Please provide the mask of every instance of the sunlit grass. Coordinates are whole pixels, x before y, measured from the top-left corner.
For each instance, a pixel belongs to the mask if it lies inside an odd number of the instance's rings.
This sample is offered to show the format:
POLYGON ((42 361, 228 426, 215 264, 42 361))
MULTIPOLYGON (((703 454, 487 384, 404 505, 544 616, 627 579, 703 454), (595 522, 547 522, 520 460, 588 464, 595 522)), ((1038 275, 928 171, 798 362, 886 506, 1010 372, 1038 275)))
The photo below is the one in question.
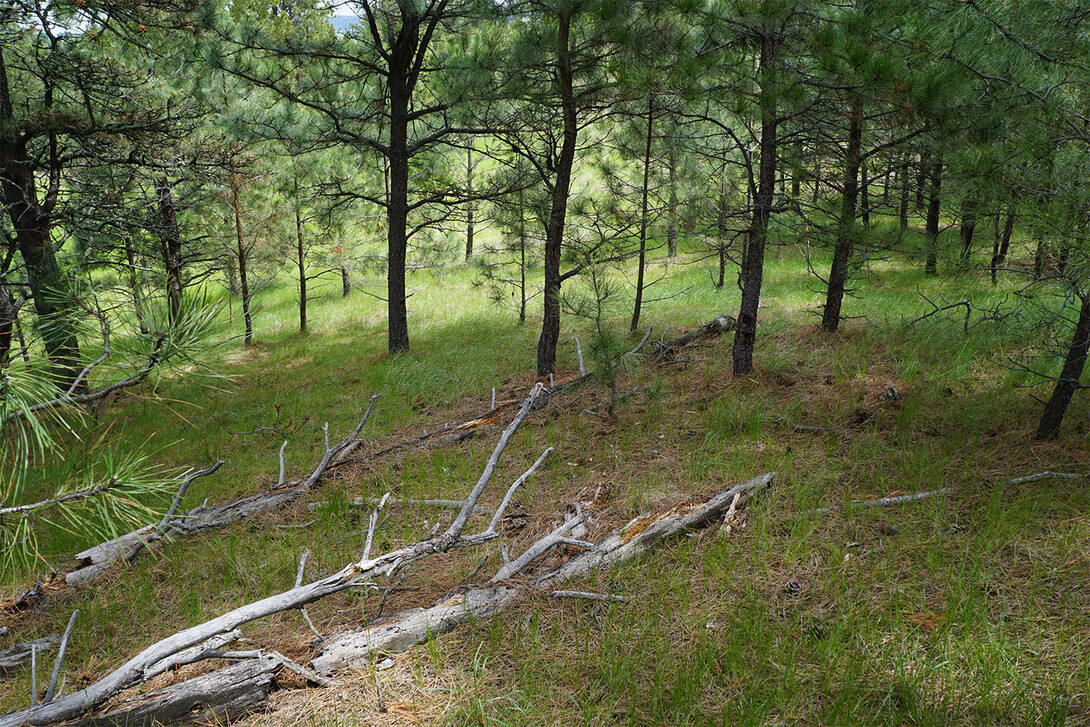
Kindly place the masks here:
MULTIPOLYGON (((1026 379, 1005 366, 1032 339, 1031 310, 989 321, 981 312, 1017 302, 1018 277, 1007 274, 995 288, 983 270, 924 277, 911 234, 897 253, 867 262, 858 273, 840 333, 818 331, 822 291, 801 252, 770 248, 753 378, 736 381, 730 377, 730 336, 684 353, 689 364, 636 368, 619 387, 633 392, 611 419, 585 411, 600 391, 527 422, 512 444, 497 480, 509 481, 548 445, 558 450, 519 495, 518 505, 543 529, 573 501, 599 497, 601 516, 615 523, 771 470, 781 473, 773 489, 749 507, 744 528, 729 536, 704 533, 587 579, 579 588, 626 595, 625 603, 555 602, 542 595, 398 659, 398 668, 416 675, 410 704, 423 724, 861 724, 981 725, 1079 724, 1090 715, 1089 499, 1084 480, 1048 480, 1008 486, 1009 478, 1047 469, 1085 472, 1090 444, 1086 411, 1073 409, 1059 444, 1031 441, 1039 405, 1014 385, 1026 379), (849 501, 946 488, 954 492, 897 508, 852 508, 849 501), (963 307, 917 320, 934 309, 924 296, 941 306, 968 299, 974 312, 966 326, 963 307), (824 432, 794 432, 786 422, 822 427, 824 432), (902 399, 881 397, 893 385, 902 399)), ((287 280, 262 294, 252 348, 233 338, 217 350, 212 363, 232 378, 202 386, 178 377, 126 393, 95 412, 87 432, 108 431, 117 448, 147 446, 165 466, 202 465, 220 456, 228 461, 219 475, 193 484, 186 506, 248 495, 276 481, 280 443, 286 439, 289 477, 303 474, 321 455, 323 422, 337 439, 356 424, 373 392, 383 393, 364 436, 377 441, 399 432, 415 433, 488 408, 492 388, 519 397, 533 380, 540 307, 522 327, 512 311, 489 302, 470 267, 455 265, 410 273, 410 351, 389 356, 383 303, 356 291, 345 300, 332 276, 310 303, 310 331, 299 334, 293 287, 287 280)), ((73 668, 98 673, 164 634, 291 585, 303 549, 312 550, 308 575, 329 573, 357 555, 368 512, 349 503, 353 497, 461 497, 480 470, 492 438, 415 452, 331 478, 313 498, 326 503, 313 512, 300 507, 169 547, 17 624, 18 639, 59 631, 72 607, 80 607, 82 627, 70 649, 73 668)), ((643 323, 669 338, 738 307, 737 287, 713 288, 711 261, 698 261, 695 243, 683 240, 683 254, 654 292, 643 323)), ((453 553, 406 572, 382 612, 423 604, 495 568, 500 556, 494 548, 453 553)), ((311 618, 325 632, 375 617, 382 597, 363 589, 311 605, 311 618)), ((306 660, 311 636, 296 613, 248 626, 247 637, 306 660)), ((416 507, 391 510, 374 547, 383 549, 424 536, 443 514, 416 507)), ((588 342, 590 323, 565 318, 557 366, 563 381, 577 373, 573 334, 588 342)), ((362 724, 375 714, 370 680, 344 717, 313 717, 313 724, 362 724)), ((0 687, 0 701, 23 704, 30 680, 23 673, 0 687)), ((829 251, 814 245, 808 262, 817 272, 827 271, 829 251)), ((607 323, 626 335, 629 310, 618 304, 607 323)), ((84 546, 72 539, 52 544, 57 562, 84 546)), ((242 329, 237 299, 227 329, 242 329)), ((22 574, 4 584, 8 592, 26 583, 22 574)), ((381 294, 380 279, 360 281, 381 294)))

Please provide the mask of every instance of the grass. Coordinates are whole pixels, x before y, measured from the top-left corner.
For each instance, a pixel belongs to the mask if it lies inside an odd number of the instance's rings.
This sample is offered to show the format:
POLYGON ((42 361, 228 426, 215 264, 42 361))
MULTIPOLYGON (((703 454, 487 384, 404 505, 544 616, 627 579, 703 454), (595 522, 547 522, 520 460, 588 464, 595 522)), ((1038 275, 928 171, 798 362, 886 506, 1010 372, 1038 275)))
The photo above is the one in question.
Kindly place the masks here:
MULTIPOLYGON (((982 311, 1010 298, 1018 281, 1007 279, 995 290, 981 271, 923 278, 908 239, 904 253, 867 264, 839 335, 817 331, 818 286, 798 254, 786 248, 770 253, 754 377, 731 379, 729 337, 686 353, 687 365, 635 368, 618 388, 635 392, 618 408, 616 421, 583 412, 605 396, 592 388, 526 422, 501 466, 498 481, 511 481, 548 445, 557 451, 517 499, 527 527, 508 536, 512 552, 553 525, 568 502, 591 501, 603 532, 636 515, 775 469, 776 487, 747 509, 743 529, 729 536, 704 533, 587 579, 579 588, 627 595, 628 602, 611 604, 529 598, 501 614, 396 657, 393 669, 352 677, 336 689, 280 693, 280 710, 253 723, 510 725, 581 724, 772 725, 776 724, 1073 725, 1090 720, 1090 593, 1090 496, 1084 479, 1005 484, 1013 477, 1048 469, 1084 472, 1090 457, 1090 421, 1083 402, 1073 407, 1057 444, 1032 441, 1039 406, 1017 387, 1027 379, 1002 365, 1034 341, 1023 317, 964 327, 960 310, 908 324, 931 309, 921 297, 970 300, 982 311), (895 509, 845 507, 821 514, 820 506, 942 487, 955 492, 895 509), (828 428, 826 433, 799 433, 775 419, 828 428), (382 684, 390 712, 376 713, 374 680, 382 684), (890 385, 904 395, 900 401, 880 397, 890 385)), ((337 438, 354 426, 373 391, 383 393, 366 434, 374 442, 459 420, 488 407, 492 386, 502 397, 521 397, 531 383, 537 328, 489 304, 464 267, 413 272, 409 354, 386 356, 382 307, 374 299, 321 292, 310 310, 311 331, 297 334, 290 285, 269 291, 262 302, 256 346, 223 345, 214 364, 232 379, 202 388, 185 379, 167 379, 114 400, 87 423, 85 441, 105 431, 120 450, 148 442, 164 466, 200 465, 220 455, 229 461, 220 474, 194 484, 186 506, 249 494, 275 481, 279 444, 287 438, 290 475, 303 473, 320 455, 323 421, 337 438)), ((314 496, 327 504, 312 514, 301 506, 170 546, 94 587, 50 599, 45 607, 11 619, 10 643, 60 631, 74 607, 82 613, 66 662, 70 686, 100 675, 158 637, 291 585, 302 550, 311 549, 309 576, 333 572, 359 552, 368 512, 349 505, 353 496, 460 497, 475 479, 492 444, 482 439, 343 469, 314 496)), ((500 557, 493 546, 431 558, 402 574, 387 599, 367 588, 311 605, 310 616, 323 633, 435 599, 458 585, 494 572, 500 557)), ((668 296, 644 314, 657 331, 687 329, 737 307, 737 290, 713 290, 706 269, 675 265, 668 296)), ((302 619, 294 612, 249 625, 246 638, 304 661, 314 645, 302 619)), ((418 538, 447 514, 404 507, 391 511, 374 547, 379 551, 418 538)), ((25 705, 30 677, 23 670, 0 682, 0 705, 25 705)), ((561 381, 577 371, 571 333, 588 334, 567 321, 558 362, 561 381)), ((58 537, 48 555, 58 560, 82 546, 58 537)), ((28 573, 4 578, 6 593, 26 585, 28 573)))

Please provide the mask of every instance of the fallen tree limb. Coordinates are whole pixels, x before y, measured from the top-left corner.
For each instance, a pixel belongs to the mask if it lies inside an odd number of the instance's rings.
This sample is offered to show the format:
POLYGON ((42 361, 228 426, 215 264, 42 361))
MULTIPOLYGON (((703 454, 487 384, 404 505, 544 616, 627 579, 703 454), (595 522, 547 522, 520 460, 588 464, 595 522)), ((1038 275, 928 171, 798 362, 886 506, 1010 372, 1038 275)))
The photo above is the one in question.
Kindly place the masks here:
POLYGON ((809 512, 819 514, 847 508, 858 508, 887 507, 914 502, 953 492, 955 488, 950 487, 931 491, 921 492, 904 495, 879 498, 872 500, 853 500, 845 505, 834 505, 818 508, 809 512))
POLYGON ((651 360, 661 360, 700 339, 713 336, 718 336, 735 328, 736 320, 728 314, 722 314, 709 323, 694 331, 664 343, 659 340, 647 355, 651 360))
POLYGON ((275 677, 284 667, 284 662, 275 655, 269 654, 258 658, 243 660, 207 674, 126 701, 105 715, 87 719, 77 723, 78 727, 98 727, 152 724, 175 724, 196 722, 223 724, 249 713, 264 704, 269 694, 276 686, 275 677))
MULTIPOLYGON (((593 544, 579 544, 587 549, 560 566, 521 584, 497 584, 495 576, 489 583, 491 587, 466 589, 445 598, 427 609, 411 609, 358 632, 345 635, 329 643, 310 664, 316 672, 327 676, 344 669, 364 667, 375 654, 402 651, 429 638, 452 630, 466 621, 490 617, 515 601, 522 594, 537 591, 554 591, 558 584, 596 569, 625 561, 682 533, 705 528, 721 520, 732 505, 736 508, 772 482, 776 473, 768 473, 719 493, 706 501, 678 505, 662 513, 637 517, 621 530, 593 544)), ((555 544, 566 529, 582 518, 570 520, 529 547, 526 554, 544 552, 543 543, 555 544)), ((501 571, 507 579, 519 576, 533 558, 518 558, 519 568, 506 563, 501 571)))
POLYGON ((29 642, 18 644, 0 652, 0 673, 7 671, 27 663, 31 660, 32 654, 36 652, 39 655, 57 646, 61 639, 56 636, 47 636, 29 642))
MULTIPOLYGON (((106 676, 82 690, 57 699, 51 703, 0 716, 0 727, 19 727, 23 725, 50 725, 76 718, 101 705, 122 691, 142 682, 146 670, 182 651, 255 620, 286 611, 295 610, 323 597, 364 584, 381 575, 387 575, 420 559, 460 546, 479 544, 498 536, 493 527, 474 535, 463 535, 464 529, 477 501, 490 481, 494 469, 508 442, 529 412, 542 388, 538 383, 523 403, 518 413, 504 432, 489 459, 480 478, 464 501, 464 507, 450 527, 442 534, 398 548, 373 558, 363 558, 346 566, 337 573, 242 606, 203 623, 176 633, 148 647, 106 676)), ((501 513, 497 513, 492 522, 496 522, 501 513)), ((533 466, 540 464, 544 455, 533 466)))

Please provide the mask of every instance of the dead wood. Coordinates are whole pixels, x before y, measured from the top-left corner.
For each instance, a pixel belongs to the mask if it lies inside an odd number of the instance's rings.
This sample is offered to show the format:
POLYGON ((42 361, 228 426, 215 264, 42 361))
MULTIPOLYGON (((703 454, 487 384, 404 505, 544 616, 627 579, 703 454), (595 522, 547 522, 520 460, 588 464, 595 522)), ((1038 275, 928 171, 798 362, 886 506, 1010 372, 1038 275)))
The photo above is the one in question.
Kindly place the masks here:
POLYGON ((498 579, 509 579, 521 576, 531 562, 555 544, 570 541, 563 535, 582 518, 573 518, 529 547, 523 557, 506 563, 486 588, 468 588, 445 598, 428 608, 411 609, 330 642, 310 664, 318 674, 329 675, 344 669, 365 667, 373 655, 402 651, 437 635, 448 632, 467 621, 490 617, 515 601, 520 595, 537 591, 553 591, 562 582, 584 575, 592 570, 625 561, 682 533, 703 529, 721 520, 729 510, 743 504, 757 492, 770 485, 776 473, 768 473, 717 494, 706 501, 680 504, 662 513, 637 517, 619 531, 593 544, 578 542, 586 550, 557 568, 520 583, 498 583, 498 579))
POLYGON ((41 655, 57 646, 60 642, 60 638, 56 636, 48 636, 28 642, 21 643, 0 652, 0 675, 17 667, 30 662, 33 653, 41 655))
MULTIPOLYGON (((23 725, 50 725, 80 717, 103 704, 121 692, 142 682, 147 671, 174 655, 255 620, 286 611, 298 609, 325 596, 365 584, 382 575, 387 575, 418 560, 454 547, 480 544, 498 536, 495 526, 503 511, 497 512, 487 530, 473 535, 464 535, 464 529, 477 501, 490 481, 496 465, 511 437, 528 414, 542 387, 538 383, 523 403, 518 413, 504 432, 487 462, 480 478, 464 501, 464 506, 450 527, 442 534, 398 548, 373 558, 364 557, 334 574, 242 606, 206 622, 174 634, 148 647, 106 676, 82 690, 57 699, 51 703, 0 716, 0 727, 19 727, 23 725)), ((503 502, 509 502, 514 486, 508 492, 503 502)), ((544 455, 535 462, 535 468, 543 461, 544 455)), ((327 456, 323 461, 327 463, 333 458, 327 456)), ((515 486, 525 479, 525 474, 515 486)))
POLYGON ((720 335, 734 329, 736 325, 736 320, 728 314, 722 314, 709 323, 690 333, 679 337, 667 342, 658 341, 647 355, 651 360, 660 361, 701 339, 720 335))
POLYGON ((269 694, 276 686, 276 676, 284 667, 282 661, 272 654, 258 658, 243 660, 212 672, 123 702, 103 716, 89 718, 77 723, 77 727, 108 727, 157 723, 167 725, 199 722, 214 724, 223 724, 252 712, 264 704, 269 694))

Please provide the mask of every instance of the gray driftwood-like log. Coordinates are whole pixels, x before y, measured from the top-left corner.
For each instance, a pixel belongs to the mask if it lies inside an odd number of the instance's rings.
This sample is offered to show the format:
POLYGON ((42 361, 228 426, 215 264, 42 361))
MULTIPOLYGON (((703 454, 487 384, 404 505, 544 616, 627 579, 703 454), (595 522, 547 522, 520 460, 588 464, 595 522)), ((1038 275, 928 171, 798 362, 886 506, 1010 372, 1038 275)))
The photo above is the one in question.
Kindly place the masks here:
MULTIPOLYGON (((116 562, 124 558, 132 560, 141 549, 165 540, 224 527, 257 514, 286 506, 312 489, 330 467, 343 460, 350 450, 360 442, 359 435, 369 418, 378 395, 373 395, 363 418, 355 430, 332 447, 327 440, 322 459, 309 476, 270 488, 260 493, 215 507, 208 508, 200 506, 192 510, 175 515, 179 498, 175 499, 168 516, 156 525, 150 525, 88 549, 76 555, 77 567, 61 576, 66 586, 77 586, 100 577, 109 571, 116 562)), ((40 601, 46 593, 37 586, 13 601, 12 608, 21 609, 29 607, 40 601)), ((193 478, 212 474, 222 465, 222 461, 211 467, 191 474, 184 480, 183 489, 193 478)))
POLYGON ((14 646, 0 652, 0 674, 30 662, 32 654, 35 650, 39 656, 56 647, 60 643, 60 638, 56 636, 49 636, 14 646))
POLYGON ((674 339, 668 342, 657 342, 647 354, 648 358, 655 360, 661 360, 669 356, 703 338, 718 336, 734 329, 736 325, 735 318, 727 314, 722 314, 707 324, 692 332, 674 339))
MULTIPOLYGON (((455 547, 480 544, 498 536, 495 526, 503 512, 498 510, 485 532, 464 536, 463 531, 481 495, 491 480, 495 468, 510 439, 529 412, 542 387, 538 383, 523 403, 518 413, 502 434, 479 479, 465 499, 465 505, 445 532, 372 558, 366 556, 331 575, 242 606, 206 622, 174 634, 148 647, 106 676, 80 691, 61 697, 50 703, 0 716, 0 727, 44 726, 80 718, 121 692, 142 682, 147 671, 175 654, 255 620, 286 611, 295 610, 323 597, 364 584, 423 558, 455 547)), ((508 492, 503 502, 509 502, 514 485, 508 492)), ((534 468, 543 461, 543 455, 535 463, 534 468)))
MULTIPOLYGON (((591 571, 630 559, 683 533, 704 529, 721 521, 728 511, 744 504, 756 493, 770 485, 776 473, 767 473, 714 495, 706 501, 683 503, 664 512, 635 518, 619 531, 593 544, 585 544, 585 551, 560 566, 527 581, 495 585, 485 588, 470 588, 443 599, 429 608, 405 611, 357 632, 346 634, 328 644, 309 666, 320 675, 330 675, 341 670, 365 667, 376 654, 402 651, 433 636, 448 632, 467 621, 490 617, 515 601, 522 594, 537 591, 553 591, 559 583, 587 574, 591 571)), ((527 553, 543 553, 542 541, 561 539, 567 542, 563 532, 575 522, 569 521, 527 549, 527 553)), ((513 578, 522 574, 530 562, 517 559, 504 565, 502 571, 504 578, 513 578)))
POLYGON ((264 704, 270 692, 276 685, 275 677, 283 667, 282 661, 272 655, 265 655, 258 658, 243 660, 214 671, 126 701, 102 716, 89 718, 77 723, 78 727, 107 727, 151 724, 155 723, 167 725, 194 723, 223 724, 249 713, 264 704))

